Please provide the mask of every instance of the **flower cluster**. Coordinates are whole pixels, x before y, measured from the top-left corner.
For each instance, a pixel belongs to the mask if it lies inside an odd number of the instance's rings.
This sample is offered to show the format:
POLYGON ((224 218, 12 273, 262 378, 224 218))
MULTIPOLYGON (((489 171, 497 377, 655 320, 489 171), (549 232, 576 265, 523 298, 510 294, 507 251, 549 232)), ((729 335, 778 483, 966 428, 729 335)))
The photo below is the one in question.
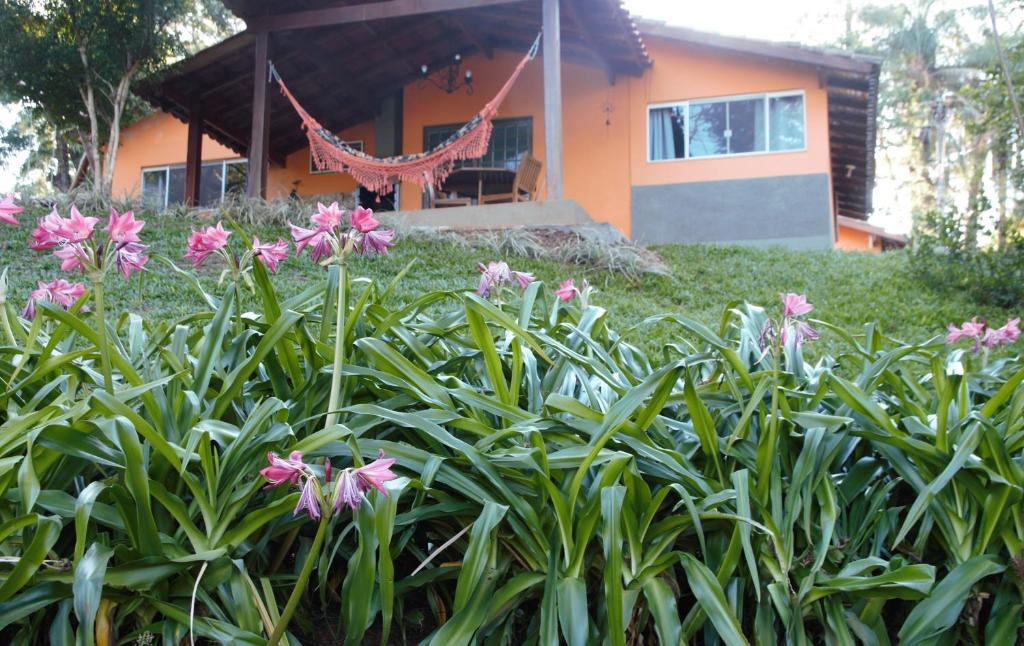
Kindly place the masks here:
POLYGON ((560 282, 559 287, 554 293, 555 297, 560 301, 566 303, 578 298, 582 308, 586 309, 590 295, 597 290, 584 278, 578 287, 574 279, 570 278, 560 282))
POLYGON ((783 305, 782 322, 778 323, 770 318, 766 320, 760 331, 759 344, 761 348, 765 350, 777 340, 784 346, 791 341, 796 347, 800 347, 805 341, 819 339, 819 333, 805 321, 800 318, 814 310, 814 306, 807 301, 806 295, 793 293, 779 294, 783 305))
POLYGON ((36 312, 36 303, 43 301, 54 303, 67 310, 71 308, 85 292, 86 288, 83 283, 72 283, 63 279, 57 279, 50 282, 39 281, 36 290, 31 291, 26 305, 22 313, 22 317, 28 320, 34 319, 36 312))
POLYGON ((228 240, 231 232, 224 229, 221 221, 215 225, 192 230, 187 243, 187 252, 184 257, 191 262, 194 268, 198 268, 212 255, 220 255, 233 270, 244 271, 250 267, 252 259, 257 259, 272 272, 276 272, 278 265, 288 257, 288 243, 280 237, 275 243, 264 243, 254 236, 251 249, 240 258, 232 254, 228 248, 228 240))
POLYGON ((68 219, 60 216, 56 209, 40 220, 37 227, 31 234, 30 248, 39 251, 51 251, 61 262, 61 270, 66 271, 79 270, 83 272, 103 271, 112 266, 117 268, 127 281, 133 271, 144 271, 149 258, 144 254, 148 247, 142 244, 138 234, 145 225, 144 221, 136 220, 132 210, 121 214, 112 208, 106 228, 109 240, 106 245, 97 243, 93 238, 98 218, 84 216, 72 205, 68 219))
POLYGON ((500 286, 516 282, 522 290, 535 280, 534 274, 530 273, 511 270, 508 264, 503 261, 491 261, 487 265, 479 264, 478 268, 481 273, 477 294, 483 297, 488 297, 496 293, 500 286))
POLYGON ((343 261, 350 253, 355 252, 366 255, 387 254, 389 249, 393 244, 395 233, 393 229, 381 229, 379 221, 373 216, 373 211, 360 206, 351 213, 348 226, 343 226, 344 212, 335 202, 328 206, 318 202, 318 212, 310 217, 314 227, 307 229, 294 224, 290 224, 292 236, 296 245, 296 253, 301 254, 306 247, 310 247, 310 255, 314 261, 326 264, 336 260, 343 261))
POLYGON ((1008 345, 1017 341, 1020 337, 1019 318, 1009 320, 1004 326, 997 328, 990 328, 985 320, 979 321, 977 316, 957 327, 953 323, 948 324, 946 340, 949 344, 953 344, 962 339, 972 339, 974 343, 973 351, 977 353, 983 350, 987 351, 1003 345, 1008 345))
POLYGON ((295 450, 286 458, 282 458, 273 453, 267 455, 270 465, 259 472, 268 480, 267 489, 288 484, 299 487, 302 492, 294 512, 296 516, 305 511, 311 519, 318 520, 322 514, 332 510, 338 514, 344 505, 354 510, 359 508, 367 491, 374 487, 384 495, 389 495, 383 484, 398 477, 390 469, 396 460, 386 457, 381 450, 376 461, 361 467, 349 467, 337 474, 336 482, 329 505, 326 488, 332 481, 332 469, 329 460, 324 463, 324 484, 322 484, 309 465, 303 462, 301 452, 295 450))

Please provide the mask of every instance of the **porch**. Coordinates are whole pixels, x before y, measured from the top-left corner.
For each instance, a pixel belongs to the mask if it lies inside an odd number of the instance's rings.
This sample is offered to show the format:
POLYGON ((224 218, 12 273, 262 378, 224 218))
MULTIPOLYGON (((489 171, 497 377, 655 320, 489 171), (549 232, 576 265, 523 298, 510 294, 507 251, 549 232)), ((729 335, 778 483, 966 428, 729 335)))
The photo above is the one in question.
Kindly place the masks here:
MULTIPOLYGON (((588 216, 579 204, 564 205, 562 60, 601 70, 610 88, 618 75, 640 75, 650 62, 634 24, 616 0, 390 0, 365 2, 310 0, 299 5, 283 0, 227 0, 230 8, 246 20, 247 30, 172 67, 161 79, 149 82, 138 92, 153 104, 188 124, 184 202, 194 205, 199 200, 203 134, 248 158, 246 192, 251 197, 268 197, 269 172, 293 169, 307 143, 299 118, 268 78, 271 63, 308 111, 334 134, 361 126, 374 145, 365 152, 377 157, 415 153, 427 145, 427 124, 412 129, 403 113, 403 91, 422 77, 421 69, 442 69, 454 55, 483 57, 488 61, 525 53, 540 31, 543 37, 535 72, 542 74, 536 127, 540 150, 530 151, 543 160, 540 199, 556 203, 553 208, 511 205, 465 207, 401 216, 438 223, 511 218, 524 221, 548 217, 568 225, 588 216)), ((471 97, 477 110, 489 100, 486 89, 471 97)), ((407 191, 400 209, 418 207, 407 191)))

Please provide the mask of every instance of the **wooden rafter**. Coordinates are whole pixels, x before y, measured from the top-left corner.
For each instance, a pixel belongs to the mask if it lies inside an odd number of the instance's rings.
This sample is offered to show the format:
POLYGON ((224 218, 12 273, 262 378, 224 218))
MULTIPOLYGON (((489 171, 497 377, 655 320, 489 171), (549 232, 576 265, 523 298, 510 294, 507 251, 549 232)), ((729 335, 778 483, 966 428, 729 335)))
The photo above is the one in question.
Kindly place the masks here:
POLYGON ((587 49, 590 53, 596 63, 603 68, 610 85, 615 85, 616 72, 615 68, 602 51, 596 44, 594 37, 589 27, 579 15, 575 8, 575 4, 573 0, 564 0, 561 5, 565 12, 576 27, 587 49))
POLYGON ((310 28, 403 17, 465 9, 470 9, 517 2, 522 0, 388 0, 381 2, 331 7, 272 15, 245 17, 249 31, 275 31, 310 28))

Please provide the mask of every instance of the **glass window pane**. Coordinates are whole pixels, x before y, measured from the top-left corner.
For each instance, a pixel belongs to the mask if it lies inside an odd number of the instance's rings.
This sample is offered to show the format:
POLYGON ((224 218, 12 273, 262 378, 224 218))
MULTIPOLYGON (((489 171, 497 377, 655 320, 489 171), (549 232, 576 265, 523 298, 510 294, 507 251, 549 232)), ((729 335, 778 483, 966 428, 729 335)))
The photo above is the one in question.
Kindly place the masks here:
POLYGON ((221 199, 223 167, 223 162, 216 162, 209 164, 204 164, 201 169, 200 180, 200 187, 199 204, 206 207, 216 205, 221 199))
POLYGON ((726 135, 727 124, 726 107, 726 102, 692 102, 690 106, 689 145, 689 157, 696 157, 727 154, 728 150, 726 135))
POLYGON ((759 98, 738 100, 728 102, 729 118, 729 153, 746 153, 764 151, 766 144, 766 138, 764 126, 765 108, 764 97, 759 98))
POLYGON ((178 167, 176 168, 171 168, 169 172, 168 195, 168 204, 171 205, 182 203, 184 200, 185 178, 185 167, 178 167))
POLYGON ((795 95, 793 96, 773 97, 769 99, 770 125, 770 141, 769 148, 773 151, 798 150, 805 148, 804 117, 803 95, 795 95))
POLYGON ((226 164, 225 194, 244 194, 247 181, 247 162, 242 161, 240 162, 231 162, 226 164))
POLYGON ((654 160, 682 159, 685 155, 685 106, 672 106, 649 110, 649 159, 654 160))
POLYGON ((167 171, 165 169, 143 171, 142 180, 142 198, 144 202, 152 208, 163 209, 165 202, 167 185, 166 181, 167 177, 167 171))

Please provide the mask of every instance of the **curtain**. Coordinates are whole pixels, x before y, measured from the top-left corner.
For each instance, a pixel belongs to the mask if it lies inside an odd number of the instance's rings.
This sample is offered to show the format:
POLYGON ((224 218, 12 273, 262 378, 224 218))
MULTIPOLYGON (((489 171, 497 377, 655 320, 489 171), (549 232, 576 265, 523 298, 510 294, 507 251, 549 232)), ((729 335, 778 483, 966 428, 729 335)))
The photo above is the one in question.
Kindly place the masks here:
POLYGON ((650 156, 651 160, 677 159, 675 140, 673 129, 673 108, 658 108, 650 111, 650 140, 649 144, 650 156))

